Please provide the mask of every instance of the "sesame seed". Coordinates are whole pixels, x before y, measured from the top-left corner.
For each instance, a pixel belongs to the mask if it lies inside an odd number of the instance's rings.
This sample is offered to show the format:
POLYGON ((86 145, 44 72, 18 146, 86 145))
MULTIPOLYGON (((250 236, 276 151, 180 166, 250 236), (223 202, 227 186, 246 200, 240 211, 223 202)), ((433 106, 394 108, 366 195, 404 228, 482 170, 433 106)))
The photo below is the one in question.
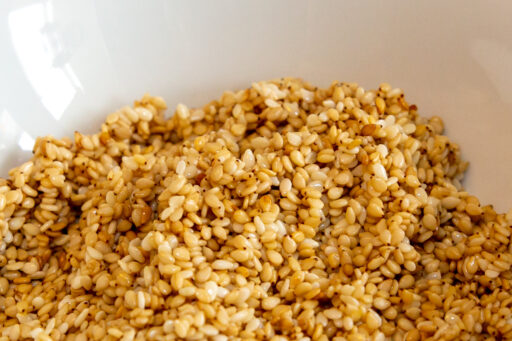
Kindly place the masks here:
POLYGON ((86 135, 76 132, 73 139, 48 137, 36 139, 33 159, 10 171, 8 179, 0 179, 0 291, 2 338, 14 340, 32 338, 39 340, 144 340, 177 339, 328 340, 511 339, 510 315, 512 254, 510 244, 512 213, 500 214, 463 190, 461 182, 468 163, 462 160, 459 147, 442 134, 445 126, 439 117, 425 118, 406 99, 403 90, 384 83, 375 90, 366 90, 354 83, 334 82, 325 90, 298 79, 286 78, 252 84, 251 88, 227 93, 199 109, 178 104, 174 116, 165 119, 166 101, 149 95, 108 115, 98 134, 86 135))

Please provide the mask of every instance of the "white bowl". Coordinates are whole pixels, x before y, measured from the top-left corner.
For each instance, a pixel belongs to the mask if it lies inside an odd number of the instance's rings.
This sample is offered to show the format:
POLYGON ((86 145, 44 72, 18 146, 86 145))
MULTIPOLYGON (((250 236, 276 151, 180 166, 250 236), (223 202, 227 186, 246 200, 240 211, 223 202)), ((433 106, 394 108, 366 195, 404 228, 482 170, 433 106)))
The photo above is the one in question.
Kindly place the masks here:
POLYGON ((512 206, 512 133, 512 23, 510 16, 512 3, 504 1, 431 1, 427 2, 379 1, 354 2, 350 1, 213 1, 171 2, 162 0, 146 1, 54 1, 50 0, 12 1, 5 0, 0 3, 1 24, 0 42, 0 176, 6 176, 9 169, 29 158, 34 138, 41 135, 72 136, 73 131, 94 132, 109 112, 149 92, 164 97, 172 109, 178 102, 199 106, 219 96, 223 90, 247 87, 253 81, 286 76, 301 77, 317 85, 326 86, 333 80, 355 81, 370 89, 385 81, 404 89, 409 102, 417 104, 421 115, 444 117, 447 135, 461 145, 464 157, 472 162, 465 186, 485 203, 492 203, 502 212, 512 206))

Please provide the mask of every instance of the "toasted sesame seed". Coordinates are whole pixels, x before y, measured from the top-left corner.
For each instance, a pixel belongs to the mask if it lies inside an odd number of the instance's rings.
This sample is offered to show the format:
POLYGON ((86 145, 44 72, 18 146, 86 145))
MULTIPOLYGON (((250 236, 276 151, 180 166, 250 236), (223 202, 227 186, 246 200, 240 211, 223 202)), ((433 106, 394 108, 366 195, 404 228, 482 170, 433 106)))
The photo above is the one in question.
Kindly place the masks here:
POLYGON ((335 82, 323 90, 300 80, 285 78, 274 81, 254 83, 250 89, 227 93, 199 110, 178 103, 174 117, 164 119, 165 100, 145 94, 133 107, 125 107, 108 115, 100 133, 89 135, 76 133, 73 139, 37 138, 33 160, 9 172, 10 180, 0 179, 0 304, 4 306, 3 337, 9 339, 74 340, 205 339, 340 340, 431 339, 512 339, 512 328, 505 318, 509 315, 512 255, 510 245, 512 214, 499 214, 462 189, 461 182, 467 163, 461 159, 459 147, 442 134, 444 125, 439 117, 428 119, 418 116, 417 106, 407 104, 402 90, 383 83, 377 90, 366 90, 356 84, 335 82))

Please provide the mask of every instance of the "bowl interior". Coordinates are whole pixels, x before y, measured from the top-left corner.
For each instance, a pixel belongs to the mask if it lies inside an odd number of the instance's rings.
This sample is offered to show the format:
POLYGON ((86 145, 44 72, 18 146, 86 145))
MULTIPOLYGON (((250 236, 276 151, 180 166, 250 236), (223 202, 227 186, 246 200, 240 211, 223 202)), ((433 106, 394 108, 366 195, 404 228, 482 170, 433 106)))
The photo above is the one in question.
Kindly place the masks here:
POLYGON ((74 130, 90 133, 98 129, 101 122, 109 112, 149 92, 164 97, 172 110, 179 101, 194 106, 200 106, 221 95, 224 90, 247 87, 253 81, 286 76, 300 77, 320 86, 326 86, 333 80, 358 82, 368 88, 375 88, 383 81, 404 89, 408 102, 416 104, 423 116, 439 115, 445 120, 447 136, 460 144, 465 158, 472 163, 464 185, 484 203, 494 204, 500 212, 512 207, 512 180, 508 172, 512 169, 512 135, 508 133, 512 120, 512 24, 509 18, 512 3, 500 1, 475 1, 469 6, 463 1, 438 1, 407 3, 399 1, 338 2, 283 1, 245 2, 223 0, 219 1, 172 2, 157 0, 149 2, 129 1, 105 1, 74 2, 46 0, 4 1, 0 3, 1 30, 0 79, 0 176, 6 176, 8 169, 28 160, 35 137, 44 135, 71 136, 74 130))

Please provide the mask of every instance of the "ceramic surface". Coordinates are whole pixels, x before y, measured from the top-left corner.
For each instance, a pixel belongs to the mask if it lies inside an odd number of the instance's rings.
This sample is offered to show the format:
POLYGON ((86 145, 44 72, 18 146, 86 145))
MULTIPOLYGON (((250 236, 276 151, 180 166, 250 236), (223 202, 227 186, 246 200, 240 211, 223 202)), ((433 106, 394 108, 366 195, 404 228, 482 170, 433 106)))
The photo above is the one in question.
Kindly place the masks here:
POLYGON ((172 109, 179 101, 195 107, 219 96, 223 90, 247 87, 253 81, 285 76, 298 76, 325 87, 333 80, 356 81, 368 88, 377 87, 382 80, 404 89, 409 102, 417 104, 422 115, 444 117, 449 137, 458 142, 471 165, 465 184, 470 191, 502 211, 512 207, 512 136, 509 132, 512 125, 512 1, 363 1, 219 1, 153 1, 118 0, 102 1, 2 0, 0 7, 0 176, 6 176, 8 169, 28 159, 34 138, 41 135, 72 136, 73 131, 94 132, 107 113, 148 92, 163 96, 172 109))

